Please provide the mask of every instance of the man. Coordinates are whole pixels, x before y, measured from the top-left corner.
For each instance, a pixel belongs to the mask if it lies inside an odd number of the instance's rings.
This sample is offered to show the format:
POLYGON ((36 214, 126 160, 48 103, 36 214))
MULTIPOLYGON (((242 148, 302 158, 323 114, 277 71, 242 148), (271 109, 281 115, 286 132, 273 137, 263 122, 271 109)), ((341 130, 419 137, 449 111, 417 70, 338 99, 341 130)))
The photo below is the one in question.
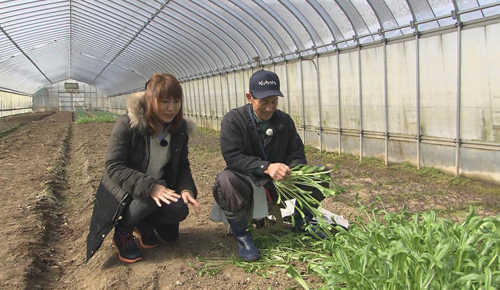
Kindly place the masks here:
MULTIPOLYGON (((297 132, 294 122, 288 114, 277 109, 278 105, 278 99, 283 96, 280 90, 280 81, 277 75, 272 71, 259 70, 251 76, 249 84, 249 92, 245 94, 248 104, 232 110, 225 115, 221 122, 220 141, 223 156, 227 165, 226 169, 216 176, 213 189, 213 193, 216 203, 225 215, 231 227, 238 244, 240 258, 247 261, 252 261, 258 259, 259 253, 253 241, 251 232, 247 231, 248 221, 246 214, 246 208, 253 206, 253 218, 263 217, 267 216, 267 202, 274 202, 278 199, 272 180, 280 181, 289 177, 291 168, 299 164, 307 164, 304 149, 304 145, 297 132), (256 216, 256 212, 261 212, 260 216, 256 216)), ((312 214, 303 208, 305 215, 305 221, 296 210, 294 214, 296 231, 304 231, 303 226, 312 218, 312 214)), ((313 191, 313 196, 320 201, 324 198, 319 191, 313 191)))

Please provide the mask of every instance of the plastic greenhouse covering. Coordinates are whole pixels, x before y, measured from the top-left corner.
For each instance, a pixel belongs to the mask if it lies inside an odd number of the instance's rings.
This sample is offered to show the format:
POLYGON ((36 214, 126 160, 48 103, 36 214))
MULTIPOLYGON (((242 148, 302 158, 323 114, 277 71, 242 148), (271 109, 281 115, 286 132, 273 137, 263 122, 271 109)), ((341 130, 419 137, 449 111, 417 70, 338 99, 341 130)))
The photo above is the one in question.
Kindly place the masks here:
POLYGON ((154 72, 172 73, 181 81, 185 95, 183 112, 199 126, 218 130, 224 113, 243 104, 250 74, 261 68, 275 71, 280 76, 284 98, 278 106, 292 117, 305 144, 327 151, 385 158, 385 163, 409 161, 417 166, 436 167, 456 174, 477 174, 500 181, 500 30, 500 0, 247 0, 239 1, 191 0, 160 1, 106 0, 84 1, 0 0, 0 116, 36 111, 68 111, 101 109, 116 113, 125 113, 127 100, 133 92, 142 91, 146 82, 154 72), (65 89, 66 82, 78 82, 79 91, 65 89))
POLYGON ((140 89, 151 74, 157 71, 171 72, 182 80, 290 60, 331 51, 347 49, 357 46, 455 25, 458 18, 462 21, 472 21, 500 14, 499 1, 485 0, 319 0, 305 0, 205 1, 135 1, 129 0, 89 1, 55 1, 17 0, 0 2, 0 88, 8 91, 31 94, 42 87, 68 79, 72 79, 92 85, 112 96, 140 89))

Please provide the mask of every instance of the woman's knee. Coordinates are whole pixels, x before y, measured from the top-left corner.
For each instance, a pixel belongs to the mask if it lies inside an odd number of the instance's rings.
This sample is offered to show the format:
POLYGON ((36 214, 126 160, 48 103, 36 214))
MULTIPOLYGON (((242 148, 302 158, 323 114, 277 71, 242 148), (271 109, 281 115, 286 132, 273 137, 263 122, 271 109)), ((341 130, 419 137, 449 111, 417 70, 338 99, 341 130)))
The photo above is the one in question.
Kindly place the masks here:
POLYGON ((188 216, 189 212, 188 206, 187 206, 181 198, 177 202, 173 202, 169 204, 168 205, 164 204, 159 209, 159 213, 164 224, 165 223, 175 223, 183 221, 188 216))

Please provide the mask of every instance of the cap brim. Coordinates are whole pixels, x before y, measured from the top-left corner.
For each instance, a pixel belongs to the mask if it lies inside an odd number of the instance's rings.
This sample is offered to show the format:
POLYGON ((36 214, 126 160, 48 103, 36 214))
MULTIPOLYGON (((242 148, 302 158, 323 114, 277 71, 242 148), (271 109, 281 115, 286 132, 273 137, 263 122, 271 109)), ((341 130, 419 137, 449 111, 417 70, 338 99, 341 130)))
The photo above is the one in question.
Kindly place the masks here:
POLYGON ((254 97, 254 98, 261 99, 271 96, 278 96, 283 97, 283 95, 280 90, 266 90, 268 91, 251 92, 254 97))

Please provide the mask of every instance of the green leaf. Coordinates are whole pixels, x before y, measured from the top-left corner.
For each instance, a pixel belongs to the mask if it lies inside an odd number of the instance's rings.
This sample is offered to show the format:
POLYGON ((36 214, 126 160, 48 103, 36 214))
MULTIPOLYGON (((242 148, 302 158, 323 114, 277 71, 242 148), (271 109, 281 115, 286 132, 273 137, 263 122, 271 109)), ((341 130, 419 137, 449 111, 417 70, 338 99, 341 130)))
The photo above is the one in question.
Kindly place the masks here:
POLYGON ((307 290, 310 289, 306 282, 304 281, 302 277, 295 269, 291 264, 287 269, 287 274, 289 275, 300 284, 303 288, 307 290))

